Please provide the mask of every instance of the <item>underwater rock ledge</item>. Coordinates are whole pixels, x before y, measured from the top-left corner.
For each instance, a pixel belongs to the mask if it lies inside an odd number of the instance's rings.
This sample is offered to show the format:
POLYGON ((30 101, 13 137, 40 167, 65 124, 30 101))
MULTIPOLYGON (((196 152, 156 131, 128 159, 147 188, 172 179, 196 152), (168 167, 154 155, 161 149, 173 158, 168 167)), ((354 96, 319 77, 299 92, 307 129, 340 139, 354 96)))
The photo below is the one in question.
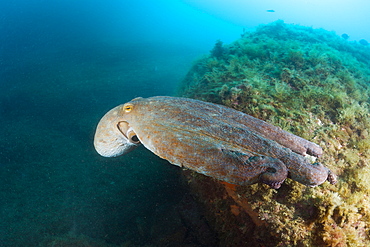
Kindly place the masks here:
POLYGON ((291 180, 287 181, 279 190, 270 190, 267 185, 236 186, 220 182, 193 172, 186 172, 185 178, 193 195, 206 211, 206 219, 217 234, 221 246, 238 246, 242 244, 253 246, 370 246, 370 139, 369 135, 370 127, 370 47, 341 38, 334 33, 321 29, 285 24, 282 20, 267 25, 262 25, 253 32, 243 34, 241 38, 230 44, 226 45, 219 40, 209 54, 195 62, 182 83, 178 95, 225 105, 259 118, 316 143, 323 147, 325 154, 318 160, 338 175, 338 182, 335 186, 327 183, 315 188, 309 188, 291 180))

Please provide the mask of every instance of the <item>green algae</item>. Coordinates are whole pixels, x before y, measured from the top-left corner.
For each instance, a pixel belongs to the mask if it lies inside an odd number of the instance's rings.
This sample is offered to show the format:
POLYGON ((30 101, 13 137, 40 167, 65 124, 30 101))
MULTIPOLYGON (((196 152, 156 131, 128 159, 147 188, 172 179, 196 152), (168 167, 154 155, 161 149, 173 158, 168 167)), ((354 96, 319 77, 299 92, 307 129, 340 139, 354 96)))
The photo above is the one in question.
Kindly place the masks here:
POLYGON ((333 32, 294 25, 288 25, 280 20, 271 24, 258 27, 255 32, 244 33, 241 38, 228 45, 218 41, 210 54, 196 61, 184 80, 179 90, 179 95, 222 104, 244 112, 279 126, 286 130, 317 143, 323 147, 325 153, 319 160, 338 175, 338 185, 331 185, 327 183, 315 188, 309 188, 289 180, 276 192, 261 184, 239 188, 237 192, 241 198, 245 198, 253 209, 266 224, 253 234, 267 246, 370 246, 370 140, 369 136, 370 124, 370 47, 342 39, 333 32))

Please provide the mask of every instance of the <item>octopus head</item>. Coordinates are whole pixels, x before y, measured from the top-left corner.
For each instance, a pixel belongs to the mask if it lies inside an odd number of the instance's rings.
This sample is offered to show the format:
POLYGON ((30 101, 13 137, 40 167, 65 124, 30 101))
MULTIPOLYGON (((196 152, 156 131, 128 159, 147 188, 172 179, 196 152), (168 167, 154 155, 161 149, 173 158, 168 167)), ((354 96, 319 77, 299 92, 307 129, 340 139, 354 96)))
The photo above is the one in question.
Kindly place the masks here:
POLYGON ((116 157, 127 153, 131 151, 137 147, 140 143, 140 142, 136 134, 126 121, 122 119, 121 115, 122 105, 114 108, 104 115, 98 124, 95 134, 94 139, 94 146, 96 150, 101 156, 108 157, 116 157))

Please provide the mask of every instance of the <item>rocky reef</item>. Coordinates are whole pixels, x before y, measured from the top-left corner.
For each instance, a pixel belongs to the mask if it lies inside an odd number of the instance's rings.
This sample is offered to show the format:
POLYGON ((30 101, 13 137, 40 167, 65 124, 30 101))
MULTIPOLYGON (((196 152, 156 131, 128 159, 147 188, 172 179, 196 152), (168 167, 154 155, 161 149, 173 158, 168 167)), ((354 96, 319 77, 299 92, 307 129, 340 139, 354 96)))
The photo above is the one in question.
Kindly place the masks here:
POLYGON ((307 187, 288 179, 279 190, 274 190, 263 184, 242 187, 219 182, 195 173, 189 172, 185 176, 193 195, 202 206, 209 224, 217 234, 221 246, 241 246, 249 243, 249 246, 370 246, 370 98, 370 47, 356 42, 352 42, 325 30, 286 24, 281 20, 267 25, 260 26, 253 32, 242 33, 241 38, 230 44, 224 44, 219 40, 209 54, 196 61, 181 85, 178 95, 226 105, 266 121, 320 145, 324 150, 324 155, 318 160, 338 175, 338 182, 335 186, 328 183, 313 188, 307 187))

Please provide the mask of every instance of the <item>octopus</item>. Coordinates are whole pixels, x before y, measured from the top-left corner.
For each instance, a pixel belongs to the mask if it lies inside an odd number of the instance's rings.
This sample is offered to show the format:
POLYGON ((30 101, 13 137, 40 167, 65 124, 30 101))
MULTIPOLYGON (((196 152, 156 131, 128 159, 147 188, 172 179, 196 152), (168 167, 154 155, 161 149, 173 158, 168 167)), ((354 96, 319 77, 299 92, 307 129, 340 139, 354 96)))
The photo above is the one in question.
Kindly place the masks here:
POLYGON ((318 145, 266 122, 236 110, 220 105, 187 98, 160 96, 145 98, 136 98, 127 103, 118 106, 112 109, 103 116, 97 126, 94 138, 94 145, 97 152, 104 157, 115 157, 128 153, 141 144, 158 156, 177 166, 184 167, 225 182, 237 185, 250 185, 260 182, 268 185, 277 190, 288 177, 302 184, 312 187, 322 184, 327 180, 332 184, 336 184, 336 176, 329 169, 319 162, 311 163, 306 156, 320 157, 323 153, 322 148, 318 145))

